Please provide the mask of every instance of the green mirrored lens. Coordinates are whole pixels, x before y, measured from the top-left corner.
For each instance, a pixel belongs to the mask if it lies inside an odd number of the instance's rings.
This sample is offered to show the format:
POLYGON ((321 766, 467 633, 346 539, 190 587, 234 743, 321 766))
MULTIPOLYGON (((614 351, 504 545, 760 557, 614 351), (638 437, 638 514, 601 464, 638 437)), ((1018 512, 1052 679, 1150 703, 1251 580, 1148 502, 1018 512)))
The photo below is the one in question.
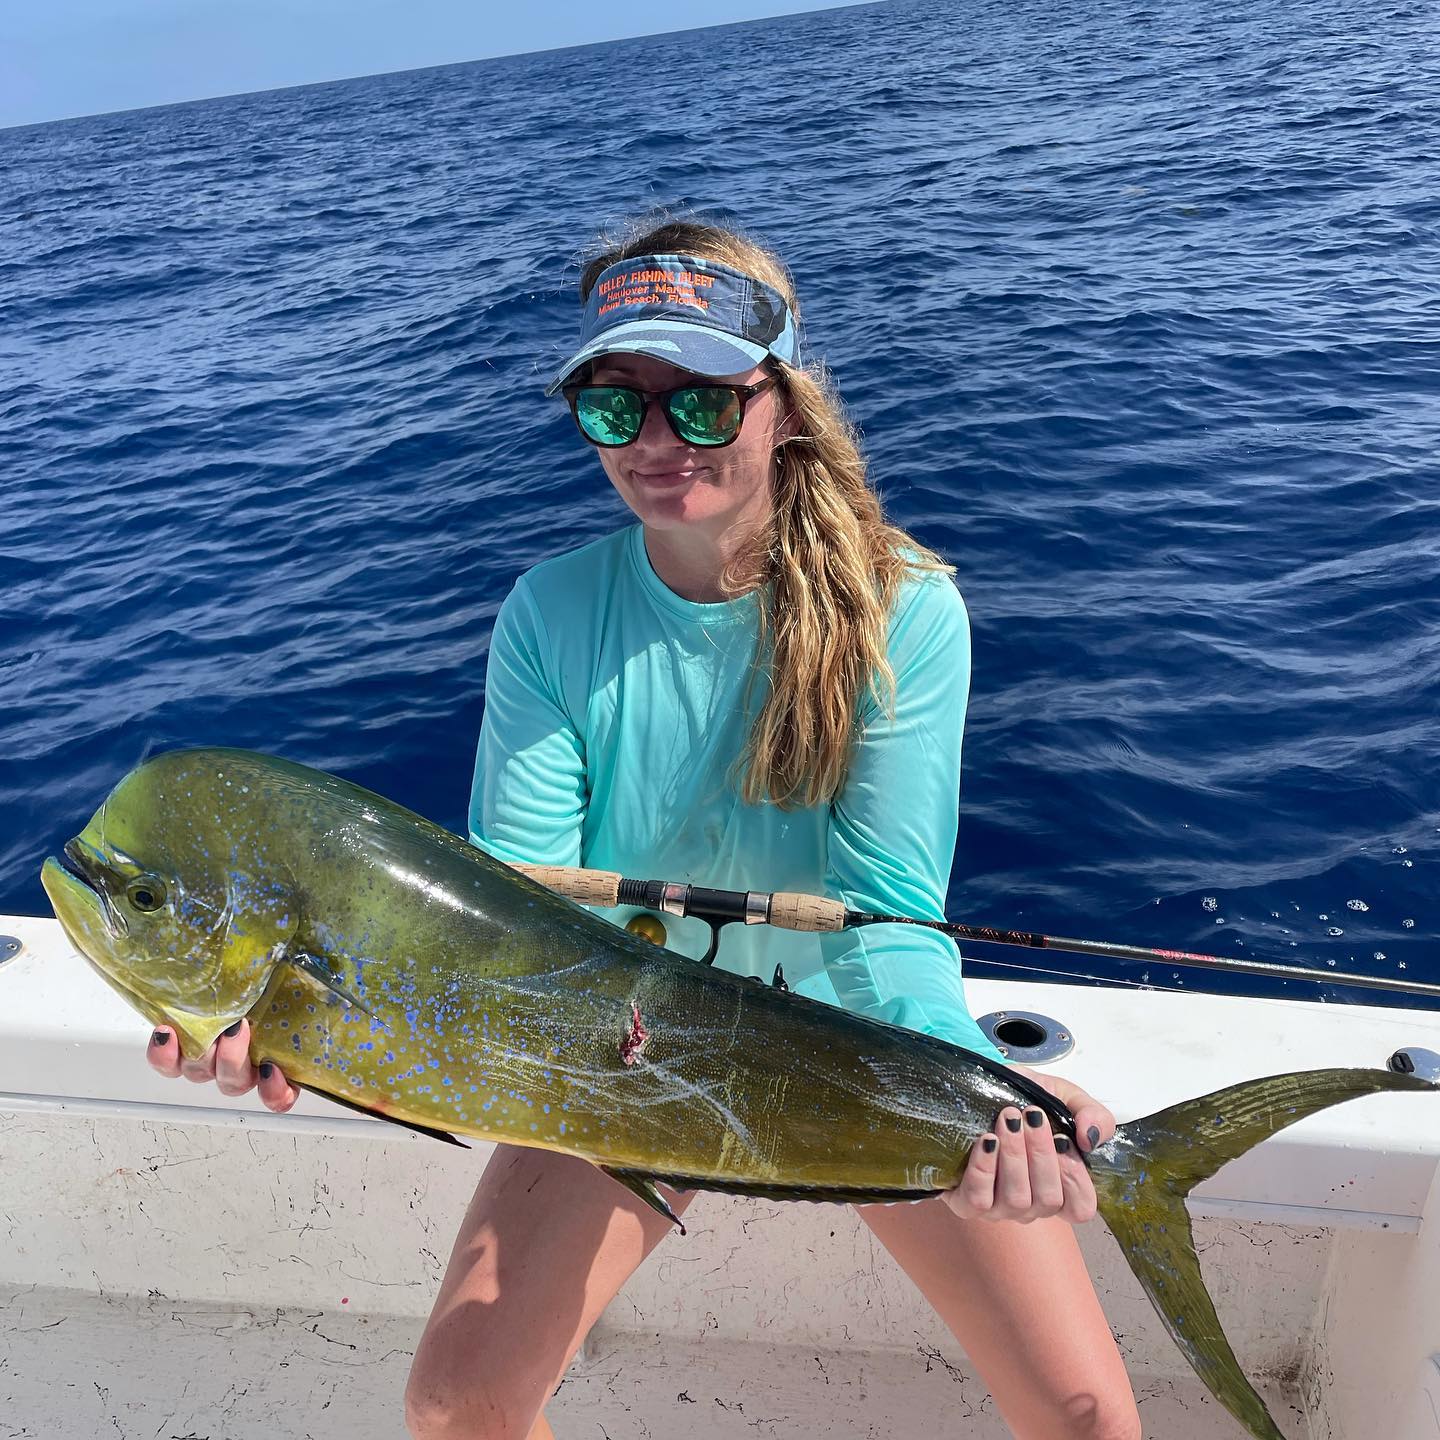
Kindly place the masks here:
POLYGON ((743 417, 743 408, 734 392, 725 387, 699 386, 676 391, 670 399, 669 410, 682 437, 689 443, 700 445, 714 445, 728 442, 737 434, 743 417))
POLYGON ((575 412, 579 425, 589 438, 602 445, 629 445, 638 435, 642 424, 643 404, 641 396, 633 390, 622 387, 595 386, 582 388, 577 395, 575 412))

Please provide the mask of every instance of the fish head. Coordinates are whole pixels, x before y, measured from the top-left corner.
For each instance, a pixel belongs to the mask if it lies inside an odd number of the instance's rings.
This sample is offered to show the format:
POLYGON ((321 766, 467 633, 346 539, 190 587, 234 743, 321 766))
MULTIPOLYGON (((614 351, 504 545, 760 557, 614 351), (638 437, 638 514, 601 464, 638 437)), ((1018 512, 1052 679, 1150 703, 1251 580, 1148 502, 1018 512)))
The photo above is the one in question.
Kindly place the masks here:
POLYGON ((178 751, 151 759, 123 778, 82 832, 44 863, 41 879, 66 935, 102 976, 153 1024, 172 1025, 187 1058, 202 1055, 226 1027, 247 1014, 263 994, 299 925, 299 898, 260 795, 244 784, 243 773, 227 775, 224 751, 178 751))

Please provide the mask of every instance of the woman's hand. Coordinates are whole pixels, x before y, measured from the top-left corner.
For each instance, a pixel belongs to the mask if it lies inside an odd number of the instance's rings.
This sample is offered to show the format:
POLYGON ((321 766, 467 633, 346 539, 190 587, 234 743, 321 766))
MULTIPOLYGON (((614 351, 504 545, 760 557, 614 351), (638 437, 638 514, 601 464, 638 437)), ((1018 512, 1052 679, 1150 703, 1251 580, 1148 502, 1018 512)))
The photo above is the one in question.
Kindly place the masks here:
MULTIPOLYGON (((1087 1169, 1068 1137, 1053 1134, 1047 1114, 1039 1108, 1006 1106, 996 1119, 994 1132, 977 1139, 961 1181, 940 1198, 960 1217, 1028 1222, 1055 1215, 1075 1225, 1093 1219, 1097 1208, 1094 1188, 1087 1169)), ((1080 1146, 1086 1153, 1114 1136, 1116 1126, 1113 1114, 1073 1083, 1020 1066, 1013 1066, 1062 1101, 1074 1113, 1080 1146)))
POLYGON ((147 1050, 147 1059, 152 1068, 168 1078, 184 1077, 198 1084, 215 1080, 222 1094, 236 1097, 258 1087, 259 1097, 268 1110, 280 1113, 290 1110, 299 1098, 300 1091, 288 1082, 278 1066, 268 1062, 257 1068, 249 1062, 249 1022, 242 1019, 224 1033, 199 1061, 183 1059, 175 1032, 168 1026, 157 1027, 147 1050))

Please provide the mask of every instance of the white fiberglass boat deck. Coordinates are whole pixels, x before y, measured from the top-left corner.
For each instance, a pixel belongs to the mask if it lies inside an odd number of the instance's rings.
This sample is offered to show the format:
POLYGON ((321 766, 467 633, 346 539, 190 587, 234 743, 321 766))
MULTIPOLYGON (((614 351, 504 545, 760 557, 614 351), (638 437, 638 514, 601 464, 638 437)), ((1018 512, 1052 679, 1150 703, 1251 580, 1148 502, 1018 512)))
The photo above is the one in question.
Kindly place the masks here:
MULTIPOLYGON (((53 921, 0 917, 0 932, 21 942, 10 958, 0 942, 0 1440, 276 1436, 376 1440, 403 1435, 401 1396, 410 1355, 487 1147, 459 1151, 307 1098, 286 1118, 150 1073, 142 1058, 146 1027, 75 956, 53 921)), ((560 1440, 692 1434, 721 1440, 938 1434, 1001 1438, 1008 1433, 966 1357, 847 1208, 702 1197, 690 1213, 688 1237, 673 1235, 608 1310, 548 1409, 560 1440)), ((1378 1095, 1304 1120, 1223 1170, 1191 1199, 1206 1278, 1236 1352, 1287 1434, 1312 1440, 1438 1440, 1440 1426, 1440 1098, 1378 1095)), ((974 1012, 1025 1010, 1053 1017, 1075 1038, 1074 1050, 1050 1067, 1081 1082, 1125 1119, 1260 1074, 1333 1065, 1383 1065, 1397 1048, 1440 1050, 1440 1014, 1182 994, 970 981, 974 1012)), ((1081 1230, 1084 1251, 1139 1395, 1147 1437, 1239 1437, 1241 1430, 1199 1384, 1157 1320, 1100 1223, 1081 1230)))

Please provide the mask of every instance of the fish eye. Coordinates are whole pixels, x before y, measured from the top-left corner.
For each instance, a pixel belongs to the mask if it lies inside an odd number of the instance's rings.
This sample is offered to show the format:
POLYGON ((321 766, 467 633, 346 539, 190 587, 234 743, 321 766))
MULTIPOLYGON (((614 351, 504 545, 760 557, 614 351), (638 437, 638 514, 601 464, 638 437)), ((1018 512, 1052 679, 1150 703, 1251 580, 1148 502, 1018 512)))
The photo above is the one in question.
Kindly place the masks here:
POLYGON ((165 903, 165 888, 159 878, 153 875, 141 875, 128 883, 125 892, 127 900, 134 909, 143 912, 152 912, 161 908, 165 903))

